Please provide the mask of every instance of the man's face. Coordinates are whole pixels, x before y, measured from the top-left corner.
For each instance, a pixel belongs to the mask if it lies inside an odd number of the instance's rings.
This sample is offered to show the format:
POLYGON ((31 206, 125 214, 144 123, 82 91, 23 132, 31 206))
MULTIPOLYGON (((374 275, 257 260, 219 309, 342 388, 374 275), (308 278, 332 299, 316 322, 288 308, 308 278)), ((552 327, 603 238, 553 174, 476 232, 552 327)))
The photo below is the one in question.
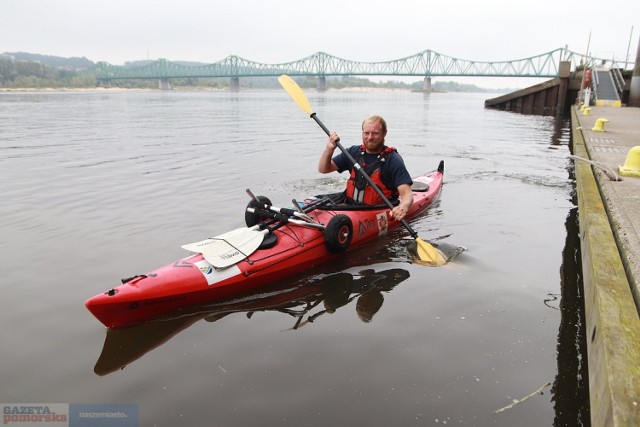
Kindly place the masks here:
POLYGON ((376 121, 368 121, 363 124, 362 139, 366 149, 367 153, 380 153, 384 144, 385 138, 385 134, 380 123, 376 121))

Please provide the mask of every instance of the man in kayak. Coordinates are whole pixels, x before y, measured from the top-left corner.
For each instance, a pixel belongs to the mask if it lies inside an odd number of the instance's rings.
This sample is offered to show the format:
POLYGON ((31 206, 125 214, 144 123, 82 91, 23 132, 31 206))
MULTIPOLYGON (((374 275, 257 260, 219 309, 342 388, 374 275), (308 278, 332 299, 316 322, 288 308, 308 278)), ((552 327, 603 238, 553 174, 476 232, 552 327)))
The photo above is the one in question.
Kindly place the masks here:
MULTIPOLYGON (((387 126, 385 121, 382 117, 373 115, 366 118, 362 124, 362 144, 353 146, 346 149, 382 191, 385 196, 392 201, 399 198, 400 202, 391 210, 390 215, 397 220, 403 219, 413 204, 412 179, 405 166, 402 158, 395 148, 385 146, 385 139, 387 132, 387 126)), ((375 205, 385 203, 364 178, 357 174, 349 159, 342 153, 332 157, 340 138, 336 132, 331 132, 318 164, 318 171, 324 173, 349 171, 351 175, 347 183, 346 196, 348 201, 355 204, 375 205)))

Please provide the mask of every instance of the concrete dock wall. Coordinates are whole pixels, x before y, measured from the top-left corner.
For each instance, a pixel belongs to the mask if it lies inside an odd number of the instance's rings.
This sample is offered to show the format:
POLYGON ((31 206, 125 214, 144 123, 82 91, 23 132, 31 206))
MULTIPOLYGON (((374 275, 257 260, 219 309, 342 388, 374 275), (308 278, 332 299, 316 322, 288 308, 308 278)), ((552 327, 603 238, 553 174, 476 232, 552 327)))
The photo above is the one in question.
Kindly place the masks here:
MULTIPOLYGON (((579 217, 585 303, 591 420, 593 426, 640 426, 640 320, 629 282, 607 212, 607 201, 602 197, 599 183, 590 163, 577 161, 575 169, 579 217)), ((572 108, 572 125, 573 151, 576 156, 589 159, 584 133, 586 128, 581 122, 576 108, 572 108)))

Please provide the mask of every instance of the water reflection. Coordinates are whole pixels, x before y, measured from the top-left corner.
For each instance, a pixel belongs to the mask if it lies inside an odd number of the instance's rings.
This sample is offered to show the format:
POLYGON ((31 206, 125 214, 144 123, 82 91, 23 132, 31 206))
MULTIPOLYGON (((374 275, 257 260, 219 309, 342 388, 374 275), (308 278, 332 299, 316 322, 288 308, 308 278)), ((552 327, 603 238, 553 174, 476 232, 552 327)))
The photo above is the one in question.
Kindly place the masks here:
MULTIPOLYGON (((590 426, 590 410, 586 338, 586 325, 584 315, 584 302, 578 216, 577 201, 575 189, 575 173, 573 163, 568 161, 567 170, 573 189, 570 195, 570 200, 574 207, 570 209, 565 221, 566 239, 562 254, 562 263, 560 269, 560 300, 559 305, 555 301, 557 295, 553 295, 554 304, 548 300, 544 303, 554 308, 557 304, 561 314, 557 342, 557 373, 551 392, 555 411, 554 426, 566 426, 571 425, 590 426)), ((569 118, 556 118, 551 146, 568 145, 571 149, 569 118)))
POLYGON ((549 148, 551 149, 570 145, 570 120, 569 116, 565 116, 561 117, 556 117, 553 123, 553 134, 551 138, 549 148))
POLYGON ((102 351, 94 368, 96 374, 102 376, 121 369, 163 344, 182 331, 201 320, 213 323, 233 313, 245 313, 249 319, 257 311, 276 311, 290 316, 294 319, 290 330, 297 330, 318 320, 321 316, 333 313, 355 301, 355 309, 359 318, 366 323, 370 322, 383 305, 384 295, 410 276, 409 271, 399 268, 378 271, 367 269, 355 274, 343 272, 294 281, 287 281, 266 287, 257 292, 242 295, 233 299, 204 306, 198 306, 176 312, 169 316, 125 329, 108 329, 102 351))
POLYGON ((567 235, 565 247, 563 251, 563 262, 560 270, 562 295, 560 302, 561 320, 558 334, 557 347, 557 374, 552 389, 552 399, 554 403, 555 413, 554 426, 578 425, 583 426, 590 425, 590 411, 586 351, 583 285, 582 285, 580 245, 578 230, 578 218, 577 207, 569 211, 566 221, 567 235))

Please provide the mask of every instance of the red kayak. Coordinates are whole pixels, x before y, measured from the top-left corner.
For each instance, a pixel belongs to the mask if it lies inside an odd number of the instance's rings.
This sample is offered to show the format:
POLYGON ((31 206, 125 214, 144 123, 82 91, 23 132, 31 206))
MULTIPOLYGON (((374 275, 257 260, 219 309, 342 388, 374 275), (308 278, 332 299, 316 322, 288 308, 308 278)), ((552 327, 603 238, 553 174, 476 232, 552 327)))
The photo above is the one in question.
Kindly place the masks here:
MULTIPOLYGON (((249 204, 245 218, 247 226, 204 241, 182 246, 196 253, 146 274, 124 279, 122 284, 87 300, 85 304, 91 313, 109 328, 123 327, 143 322, 189 306, 222 300, 276 281, 337 257, 345 251, 362 245, 401 225, 400 221, 389 218, 389 207, 383 205, 362 207, 337 203, 335 197, 322 196, 306 200, 302 203, 294 203, 294 208, 282 209, 273 207, 266 197, 254 198, 249 204)), ((413 192, 414 202, 405 219, 410 220, 423 213, 439 196, 443 181, 444 163, 440 162, 437 170, 414 178, 413 192)))

